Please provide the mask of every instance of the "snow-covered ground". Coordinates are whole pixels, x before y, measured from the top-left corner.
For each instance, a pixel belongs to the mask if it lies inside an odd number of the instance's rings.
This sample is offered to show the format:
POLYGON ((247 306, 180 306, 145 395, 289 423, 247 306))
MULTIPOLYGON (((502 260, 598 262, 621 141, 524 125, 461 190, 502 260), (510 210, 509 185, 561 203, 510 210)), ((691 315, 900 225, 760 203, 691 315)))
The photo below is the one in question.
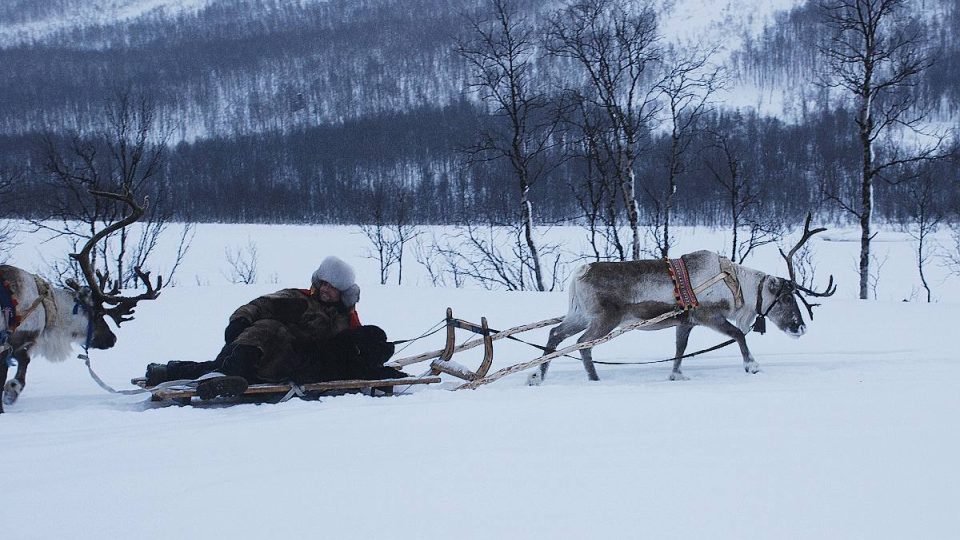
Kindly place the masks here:
MULTIPOLYGON (((475 391, 450 392, 444 387, 414 388, 405 396, 377 399, 354 395, 270 405, 165 406, 105 393, 89 379, 81 362, 33 362, 22 398, 0 417, 6 484, 0 519, 17 538, 321 537, 366 538, 956 538, 960 527, 955 501, 960 500, 959 363, 950 335, 960 320, 960 280, 933 265, 936 303, 904 302, 918 286, 909 238, 898 232, 881 232, 875 247, 885 261, 874 301, 856 301, 856 230, 830 230, 813 241, 820 279, 833 272, 841 287, 835 297, 824 300, 807 335, 796 341, 775 330, 748 338, 763 371, 755 376, 743 373, 738 352, 728 348, 684 362, 688 382, 669 382, 669 365, 600 367, 601 382, 587 382, 578 361, 557 361, 543 386, 527 387, 522 373, 475 391)), ((416 336, 441 319, 445 306, 471 321, 484 316, 499 329, 564 313, 566 294, 431 288, 412 260, 405 270, 411 285, 378 286, 376 262, 364 257, 367 242, 357 229, 344 227, 202 225, 176 281, 158 300, 139 306, 136 319, 122 326, 116 348, 92 353, 95 368, 109 383, 123 388, 152 361, 211 358, 219 348, 226 316, 239 304, 283 286, 306 286, 312 269, 325 255, 336 254, 355 264, 363 292, 359 308, 363 321, 384 327, 393 339, 416 336), (261 281, 253 286, 228 284, 224 248, 245 247, 249 240, 257 244, 261 281)), ((653 360, 671 356, 673 332, 631 333, 595 349, 597 360, 653 360)), ((14 263, 37 271, 63 247, 26 234, 11 256, 14 263)), ((723 232, 687 229, 677 251, 725 248, 723 232)), ((537 350, 498 340, 494 369, 535 357, 537 350)), ((749 266, 775 273, 784 272, 775 247, 748 261, 749 266)), ((559 227, 549 233, 575 252, 583 232, 559 227)), ((723 338, 700 328, 691 338, 691 349, 713 345, 723 338)), ((410 346, 402 355, 440 347, 439 334, 410 346)), ((472 350, 458 360, 474 367, 480 354, 472 350)), ((527 337, 543 343, 545 329, 527 337)))

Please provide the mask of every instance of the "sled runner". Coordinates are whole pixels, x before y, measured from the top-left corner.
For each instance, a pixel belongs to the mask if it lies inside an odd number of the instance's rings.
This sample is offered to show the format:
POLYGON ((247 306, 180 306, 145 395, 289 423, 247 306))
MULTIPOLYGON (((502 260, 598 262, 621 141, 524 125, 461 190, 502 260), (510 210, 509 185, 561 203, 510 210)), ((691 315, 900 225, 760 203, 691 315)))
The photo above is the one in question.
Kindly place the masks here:
MULTIPOLYGON (((392 395, 396 386, 404 386, 438 383, 442 380, 438 377, 405 378, 370 380, 347 380, 311 383, 301 385, 287 384, 252 384, 244 391, 243 396, 261 396, 272 395, 308 397, 312 395, 318 396, 325 393, 348 390, 360 390, 373 395, 378 392, 384 395, 392 395)), ((133 384, 150 391, 155 400, 171 400, 183 404, 189 404, 192 398, 197 396, 196 383, 179 385, 167 387, 147 387, 145 378, 141 377, 130 380, 133 384)))

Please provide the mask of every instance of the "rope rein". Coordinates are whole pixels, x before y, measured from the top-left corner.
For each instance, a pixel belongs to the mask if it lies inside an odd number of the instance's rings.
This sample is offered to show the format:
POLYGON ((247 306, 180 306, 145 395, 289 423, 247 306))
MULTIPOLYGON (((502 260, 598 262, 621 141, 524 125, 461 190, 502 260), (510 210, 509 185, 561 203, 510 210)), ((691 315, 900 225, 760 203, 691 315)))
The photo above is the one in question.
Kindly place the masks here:
POLYGON ((396 351, 398 353, 405 349, 415 342, 430 336, 438 332, 444 328, 446 324, 446 319, 442 319, 425 332, 419 336, 414 338, 391 341, 387 343, 395 345, 406 343, 407 345, 396 351))
MULTIPOLYGON (((651 361, 625 362, 603 361, 593 360, 593 364, 610 365, 644 365, 662 363, 675 361, 677 357, 672 357, 666 359, 651 361)), ((736 342, 733 338, 714 346, 681 356, 680 359, 688 358, 716 350, 720 349, 736 342)), ((511 336, 507 336, 507 338, 528 345, 548 354, 555 352, 555 350, 511 336)), ((582 359, 569 354, 560 355, 566 358, 580 361, 582 359)), ((490 332, 496 332, 496 330, 491 329, 490 332)))

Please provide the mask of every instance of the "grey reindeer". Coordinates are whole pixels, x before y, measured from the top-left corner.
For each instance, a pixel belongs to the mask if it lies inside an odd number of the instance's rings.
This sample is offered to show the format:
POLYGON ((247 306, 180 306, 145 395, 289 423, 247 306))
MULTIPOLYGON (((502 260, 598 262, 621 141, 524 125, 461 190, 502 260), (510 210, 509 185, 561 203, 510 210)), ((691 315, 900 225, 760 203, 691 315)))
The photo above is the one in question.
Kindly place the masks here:
MULTIPOLYGON (((755 320, 769 318, 779 329, 794 337, 801 337, 807 330, 796 299, 802 300, 812 320, 814 304, 808 303, 801 293, 817 297, 831 296, 837 290, 831 275, 825 290, 819 292, 806 288, 796 281, 793 258, 798 249, 812 236, 827 229, 810 229, 811 216, 807 215, 802 239, 788 253, 780 252, 787 263, 789 278, 776 277, 732 262, 714 252, 698 251, 683 255, 692 285, 707 284, 703 291, 698 293, 699 306, 656 324, 642 327, 645 331, 676 327, 676 350, 670 380, 687 380, 680 368, 690 333, 695 326, 706 326, 735 340, 740 348, 745 372, 756 373, 760 368, 746 344, 746 336, 755 320)), ((579 343, 601 338, 619 326, 656 317, 677 308, 673 282, 664 260, 638 260, 623 262, 596 262, 583 265, 574 272, 569 283, 569 308, 561 323, 552 329, 545 347, 552 351, 564 340, 580 332, 579 343)), ((590 381, 599 380, 589 347, 580 350, 583 364, 590 381)), ((549 365, 547 361, 528 380, 529 384, 538 384, 545 379, 549 365)))
POLYGON ((87 283, 82 286, 73 279, 66 280, 67 287, 55 287, 41 277, 14 266, 0 265, 0 286, 5 286, 17 303, 17 320, 9 329, 8 345, 12 350, 12 357, 18 362, 15 377, 6 382, 9 365, 4 362, 0 366, 5 376, 0 413, 4 412, 2 404, 11 405, 17 401, 26 384, 26 373, 32 357, 40 355, 55 363, 67 359, 74 343, 98 349, 109 349, 115 345, 117 338, 106 321, 108 315, 118 326, 123 322, 132 320, 134 309, 139 301, 156 299, 163 285, 162 278, 158 278, 154 286, 149 274, 138 267, 133 270, 147 290, 136 296, 121 296, 117 282, 105 292, 109 277, 93 268, 91 253, 97 243, 138 220, 145 212, 146 202, 138 205, 131 192, 117 193, 90 191, 94 196, 122 202, 130 208, 129 214, 93 235, 77 254, 69 254, 77 263, 87 283))

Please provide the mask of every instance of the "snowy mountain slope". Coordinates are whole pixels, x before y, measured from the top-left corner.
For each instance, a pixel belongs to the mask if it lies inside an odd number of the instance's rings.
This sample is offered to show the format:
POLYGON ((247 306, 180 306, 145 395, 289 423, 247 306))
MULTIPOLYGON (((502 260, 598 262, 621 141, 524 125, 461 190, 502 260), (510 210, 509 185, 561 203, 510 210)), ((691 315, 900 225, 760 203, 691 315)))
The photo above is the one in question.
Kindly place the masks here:
POLYGON ((669 43, 686 44, 702 43, 707 46, 717 46, 728 52, 739 47, 744 36, 756 36, 768 25, 772 23, 775 15, 802 4, 806 0, 722 0, 718 1, 704 0, 662 0, 660 4, 659 30, 669 43))
MULTIPOLYGON (((684 362, 689 382, 667 382, 668 365, 600 367, 601 382, 588 383, 577 361, 557 361, 543 387, 525 387, 522 373, 476 391, 454 393, 434 387, 387 399, 346 396, 274 405, 167 407, 101 392, 76 359, 58 365, 36 360, 21 400, 0 417, 9 496, 0 507, 0 519, 16 525, 17 538, 167 538, 172 534, 244 538, 288 536, 423 538, 872 538, 952 538, 959 524, 952 503, 960 497, 960 471, 954 464, 960 443, 954 420, 960 411, 959 366, 948 338, 960 316, 960 289, 954 279, 939 284, 940 304, 904 303, 899 298, 913 283, 909 244, 901 234, 883 233, 890 259, 879 284, 882 301, 855 301, 855 246, 846 231, 813 242, 821 273, 835 272, 841 291, 822 303, 807 335, 797 341, 775 330, 748 339, 764 371, 754 377, 743 373, 737 351, 726 349, 684 362)), ((224 319, 237 304, 282 286, 301 285, 324 254, 337 253, 356 265, 363 292, 359 309, 365 322, 379 324, 394 338, 416 336, 441 318, 446 305, 468 320, 485 315, 498 329, 563 313, 565 293, 519 293, 375 284, 376 264, 364 256, 364 239, 351 227, 201 226, 177 286, 166 290, 120 330, 117 348, 93 352, 94 365, 105 379, 121 388, 150 361, 208 358, 219 348, 224 319), (261 273, 279 282, 229 286, 221 276, 224 247, 246 244, 248 237, 260 245, 261 273)), ((631 333, 594 350, 597 360, 655 360, 671 354, 673 333, 631 333)), ((60 248, 31 236, 14 252, 16 261, 39 266, 60 248)), ((518 343, 496 342, 495 369, 533 357, 537 351, 518 343)), ((681 250, 724 246, 722 232, 684 230, 681 250)), ((783 264, 773 248, 752 259, 749 265, 776 273, 783 264)), ((715 344, 721 337, 701 328, 692 334, 691 349, 715 344)), ((435 349, 439 335, 413 345, 407 352, 435 349)), ((579 243, 579 230, 565 229, 569 250, 579 243)), ((475 366, 477 354, 464 354, 461 362, 475 366)), ((528 336, 542 343, 545 330, 528 336)))
MULTIPOLYGON (((0 46, 11 46, 33 41, 42 41, 56 34, 90 26, 127 25, 141 18, 150 18, 159 22, 171 20, 184 13, 194 13, 224 0, 61 0, 55 3, 34 5, 27 2, 13 2, 0 9, 0 46)), ((660 15, 660 30, 668 41, 678 43, 700 41, 733 47, 743 34, 756 35, 770 22, 775 14, 801 4, 805 0, 654 0, 660 15)), ((297 5, 328 2, 330 0, 300 0, 297 5)), ((274 5, 266 2, 263 6, 274 5)))
MULTIPOLYGON (((10 102, 0 109, 0 131, 23 132, 48 124, 50 111, 59 110, 69 126, 79 102, 101 102, 107 81, 119 79, 155 95, 168 121, 180 127, 179 136, 189 140, 217 135, 257 132, 336 122, 386 111, 404 111, 427 104, 442 105, 460 100, 463 89, 463 68, 451 50, 464 12, 480 3, 476 0, 420 0, 416 2, 332 3, 328 12, 318 8, 327 0, 299 2, 228 2, 221 0, 152 0, 136 1, 70 0, 40 8, 24 2, 0 7, 0 59, 18 67, 19 77, 45 89, 39 94, 22 91, 22 85, 9 84, 10 102)), ((684 47, 694 42, 719 49, 717 61, 723 63, 747 36, 756 36, 773 17, 801 0, 752 1, 657 0, 665 42, 684 47)), ((557 3, 539 2, 548 7, 557 3)))
POLYGON ((0 9, 0 46, 13 46, 43 40, 70 30, 94 26, 124 25, 142 18, 163 19, 173 18, 183 13, 195 12, 215 2, 217 0, 63 0, 54 3, 14 2, 0 9))

